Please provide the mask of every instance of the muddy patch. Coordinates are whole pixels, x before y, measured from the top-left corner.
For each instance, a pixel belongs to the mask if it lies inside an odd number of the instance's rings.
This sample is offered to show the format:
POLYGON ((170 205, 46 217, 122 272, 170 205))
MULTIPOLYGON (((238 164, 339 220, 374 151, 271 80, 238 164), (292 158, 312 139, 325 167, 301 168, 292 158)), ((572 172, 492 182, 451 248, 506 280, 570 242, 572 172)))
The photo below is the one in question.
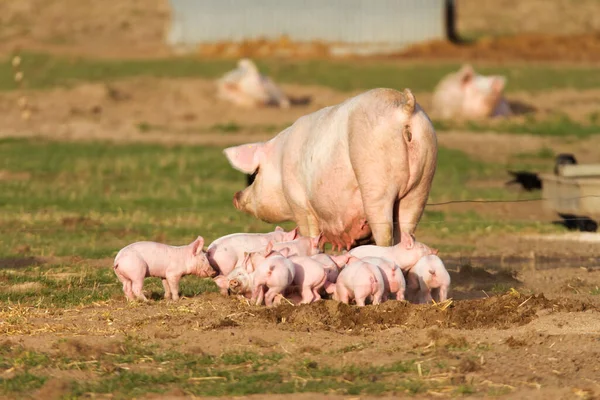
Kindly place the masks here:
POLYGON ((375 331, 397 326, 413 328, 424 328, 430 326, 449 328, 473 329, 494 327, 500 329, 506 329, 512 326, 524 325, 532 321, 539 310, 566 311, 585 311, 596 307, 579 301, 563 299, 549 300, 542 294, 527 297, 515 292, 499 296, 476 300, 452 302, 449 306, 414 305, 404 302, 386 302, 380 305, 359 308, 332 301, 325 301, 309 305, 293 306, 283 305, 277 308, 257 311, 259 315, 282 328, 311 331, 310 329, 375 331))

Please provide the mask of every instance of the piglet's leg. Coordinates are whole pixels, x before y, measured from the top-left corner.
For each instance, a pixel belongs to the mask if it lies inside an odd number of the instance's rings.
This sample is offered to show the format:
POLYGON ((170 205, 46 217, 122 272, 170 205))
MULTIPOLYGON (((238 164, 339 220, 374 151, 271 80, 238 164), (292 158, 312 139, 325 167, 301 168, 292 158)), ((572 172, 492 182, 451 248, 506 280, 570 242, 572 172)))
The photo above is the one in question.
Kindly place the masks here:
POLYGON ((139 280, 132 282, 132 291, 135 296, 138 300, 147 301, 148 301, 146 297, 144 295, 142 290, 143 286, 143 280, 139 280))
POLYGON ((164 291, 164 299, 168 299, 167 300, 171 298, 171 293, 170 288, 168 282, 166 278, 162 278, 161 280, 163 285, 164 291))
POLYGON ((302 289, 302 299, 301 303, 303 304, 307 304, 312 303, 314 299, 314 295, 313 290, 310 286, 303 286, 302 289))
POLYGON ((169 284, 172 299, 175 301, 179 300, 179 281, 181 277, 179 276, 168 276, 167 278, 168 286, 169 284))
POLYGON ((266 292, 265 297, 265 305, 268 307, 272 307, 273 305, 274 298, 283 291, 282 288, 272 287, 266 292))

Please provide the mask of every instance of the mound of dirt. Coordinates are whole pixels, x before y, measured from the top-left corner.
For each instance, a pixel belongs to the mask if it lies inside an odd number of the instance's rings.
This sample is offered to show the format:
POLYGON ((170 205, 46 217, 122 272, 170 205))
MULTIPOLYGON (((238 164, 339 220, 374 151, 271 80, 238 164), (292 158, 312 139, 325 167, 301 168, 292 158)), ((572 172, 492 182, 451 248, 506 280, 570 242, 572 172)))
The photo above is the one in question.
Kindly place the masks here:
POLYGON ((403 326, 411 328, 423 328, 431 326, 466 329, 488 328, 492 327, 502 329, 527 324, 535 318, 538 311, 548 309, 554 311, 584 311, 595 307, 577 300, 563 299, 549 300, 542 294, 526 297, 516 292, 484 299, 454 302, 444 311, 442 307, 427 305, 414 305, 404 302, 386 302, 380 305, 359 308, 332 301, 324 301, 307 305, 294 306, 284 305, 276 308, 259 310, 259 315, 271 322, 297 330, 321 329, 326 330, 352 330, 365 331, 386 329, 393 326, 403 326))
POLYGON ((588 62, 600 60, 600 33, 586 33, 570 35, 552 35, 532 33, 501 37, 486 37, 472 43, 458 44, 440 40, 432 41, 412 46, 401 52, 389 57, 396 58, 447 59, 472 61, 479 60, 508 61, 516 60, 539 61, 588 62))

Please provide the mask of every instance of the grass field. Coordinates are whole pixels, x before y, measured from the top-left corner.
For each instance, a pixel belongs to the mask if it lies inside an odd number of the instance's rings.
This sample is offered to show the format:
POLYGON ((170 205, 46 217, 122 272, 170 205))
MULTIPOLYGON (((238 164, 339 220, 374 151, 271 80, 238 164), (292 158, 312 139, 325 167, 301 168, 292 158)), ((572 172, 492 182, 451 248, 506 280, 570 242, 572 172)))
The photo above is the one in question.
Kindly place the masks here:
MULTIPOLYGON (((70 399, 104 395, 119 398, 139 398, 151 392, 211 396, 304 392, 361 396, 386 394, 454 397, 510 395, 528 377, 503 376, 522 359, 525 346, 549 359, 561 356, 551 352, 555 339, 531 341, 527 326, 540 311, 570 311, 574 319, 593 306, 560 300, 557 304, 532 297, 543 290, 553 296, 598 297, 598 277, 565 268, 559 273, 539 271, 517 276, 494 261, 493 272, 470 266, 450 271, 456 301, 449 309, 396 303, 358 310, 331 302, 272 311, 218 295, 211 280, 187 276, 181 282, 182 303, 163 302, 161 281, 147 278, 144 287, 151 304, 127 304, 110 264, 118 249, 137 240, 155 240, 176 245, 189 243, 201 234, 207 242, 232 232, 266 232, 275 227, 233 209, 232 195, 245 186, 245 176, 229 166, 219 146, 132 143, 0 138, 0 333, 8 338, 0 343, 0 394, 12 398, 61 396, 70 399), (466 332, 465 336, 424 331, 438 326, 466 332)), ((471 254, 481 240, 524 233, 564 232, 564 228, 502 209, 503 204, 489 210, 459 203, 457 209, 436 204, 464 200, 534 200, 541 194, 506 189, 507 168, 549 172, 560 146, 542 145, 522 150, 516 145, 505 163, 487 159, 464 149, 439 147, 437 170, 428 205, 417 234, 445 254, 453 252, 471 254)), ((430 92, 440 77, 458 68, 458 64, 300 61, 292 63, 272 60, 258 63, 279 82, 327 86, 343 92, 380 86, 409 87, 416 91, 430 92)), ((44 90, 84 82, 105 82, 137 76, 214 78, 233 66, 233 61, 202 61, 190 58, 150 61, 102 61, 24 53, 28 90, 44 90)), ((597 114, 592 113, 583 121, 560 115, 489 122, 451 123, 434 121, 439 132, 501 132, 516 142, 522 134, 540 135, 558 144, 593 138, 600 130, 597 114)), ((481 72, 508 74, 510 91, 546 92, 565 88, 584 89, 600 87, 600 78, 593 67, 572 67, 508 65, 494 68, 481 65, 481 72)), ((251 126, 235 121, 175 133, 194 135, 276 134, 284 125, 264 119, 251 126)), ((590 356, 584 353, 574 366, 555 366, 563 375, 543 370, 546 360, 537 365, 549 390, 555 388, 556 376, 594 378, 593 371, 577 367, 590 356)), ((593 352, 597 343, 564 334, 556 347, 567 353, 575 348, 593 352)), ((14 90, 9 59, 0 65, 0 92, 14 90)), ((176 128, 131 120, 140 133, 171 132, 176 128)), ((552 314, 548 318, 569 318, 552 314)))
MULTIPOLYGON (((138 240, 155 240, 184 244, 190 242, 198 235, 203 235, 208 243, 227 233, 265 231, 275 228, 233 209, 232 194, 245 186, 245 176, 230 167, 222 153, 222 148, 212 147, 140 145, 115 145, 107 143, 75 143, 16 140, 0 141, 0 169, 7 171, 9 179, 0 180, 0 257, 15 257, 21 252, 33 256, 77 256, 87 258, 113 257, 124 244, 138 240)), ((453 200, 528 198, 517 192, 510 192, 502 188, 479 188, 466 185, 469 180, 505 179, 506 173, 503 165, 475 161, 460 151, 441 148, 439 152, 438 168, 429 203, 453 200)), ((430 208, 423 221, 423 230, 436 230, 435 223, 443 222, 454 231, 469 231, 489 224, 474 214, 448 215, 430 208)), ((508 230, 521 228, 522 222, 498 221, 496 225, 508 230)), ((514 167, 531 167, 534 163, 517 160, 514 167)), ((281 225, 289 229, 290 223, 281 225)))
MULTIPOLYGON (((298 61, 267 60, 256 62, 259 68, 279 82, 306 85, 320 85, 343 91, 361 90, 376 87, 409 87, 414 91, 431 91, 443 76, 458 69, 461 64, 449 63, 412 63, 389 61, 328 61, 322 60, 298 61)), ((28 89, 47 88, 84 81, 107 81, 136 76, 181 78, 185 77, 216 78, 235 66, 235 60, 200 60, 196 58, 179 58, 159 60, 119 61, 106 61, 53 56, 37 53, 22 53, 22 70, 27 71, 28 89)), ((504 74, 508 80, 507 92, 524 91, 534 92, 567 88, 580 89, 600 88, 600 78, 595 67, 531 65, 488 66, 473 64, 481 74, 504 74)), ((10 59, 6 59, 0 66, 0 90, 12 90, 17 85, 12 78, 10 59)))

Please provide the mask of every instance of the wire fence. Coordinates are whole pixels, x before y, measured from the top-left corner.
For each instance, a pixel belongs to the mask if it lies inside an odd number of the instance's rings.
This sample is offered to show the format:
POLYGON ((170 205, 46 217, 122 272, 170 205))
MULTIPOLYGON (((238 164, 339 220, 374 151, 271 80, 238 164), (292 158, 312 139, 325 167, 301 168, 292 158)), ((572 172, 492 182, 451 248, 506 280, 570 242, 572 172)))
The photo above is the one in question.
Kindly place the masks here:
MULTIPOLYGON (((522 223, 547 223, 547 221, 537 221, 534 219, 508 219, 502 220, 498 219, 472 218, 451 217, 447 218, 433 219, 425 217, 418 225, 428 225, 445 224, 449 225, 458 224, 486 225, 502 223, 508 225, 522 223)), ((42 228, 18 228, 9 231, 14 233, 21 232, 44 232, 66 230, 91 231, 95 232, 110 231, 116 228, 113 226, 108 226, 101 221, 92 221, 92 226, 86 226, 87 221, 84 218, 78 225, 78 221, 67 221, 71 226, 59 228, 54 227, 42 228)), ((530 199, 502 200, 487 199, 477 200, 454 200, 442 202, 428 203, 426 207, 433 207, 457 204, 513 204, 538 202, 552 199, 543 197, 530 199)), ((193 213, 198 212, 198 209, 188 208, 173 208, 175 209, 147 210, 136 210, 131 212, 137 213, 141 212, 145 213, 149 212, 155 214, 159 211, 164 212, 189 212, 193 213)), ((575 222, 580 221, 593 221, 590 217, 567 214, 563 214, 563 220, 575 222)), ((21 213, 47 213, 48 209, 37 209, 35 210, 20 210, 21 213)), ((599 195, 587 195, 569 198, 572 200, 587 198, 599 198, 599 195)), ((380 224, 389 225, 389 222, 371 222, 370 220, 369 225, 375 225, 380 224)), ((125 215, 129 212, 120 208, 116 212, 121 215, 125 215)), ((68 210, 55 210, 67 214, 75 213, 68 210)), ((155 228, 166 228, 158 223, 155 228)), ((394 224, 401 224, 406 223, 403 221, 398 221, 394 224)), ((137 230, 132 227, 123 227, 126 229, 137 230)), ((101 215, 106 215, 106 213, 98 213, 101 215)), ((274 226, 278 224, 271 224, 274 226)))

